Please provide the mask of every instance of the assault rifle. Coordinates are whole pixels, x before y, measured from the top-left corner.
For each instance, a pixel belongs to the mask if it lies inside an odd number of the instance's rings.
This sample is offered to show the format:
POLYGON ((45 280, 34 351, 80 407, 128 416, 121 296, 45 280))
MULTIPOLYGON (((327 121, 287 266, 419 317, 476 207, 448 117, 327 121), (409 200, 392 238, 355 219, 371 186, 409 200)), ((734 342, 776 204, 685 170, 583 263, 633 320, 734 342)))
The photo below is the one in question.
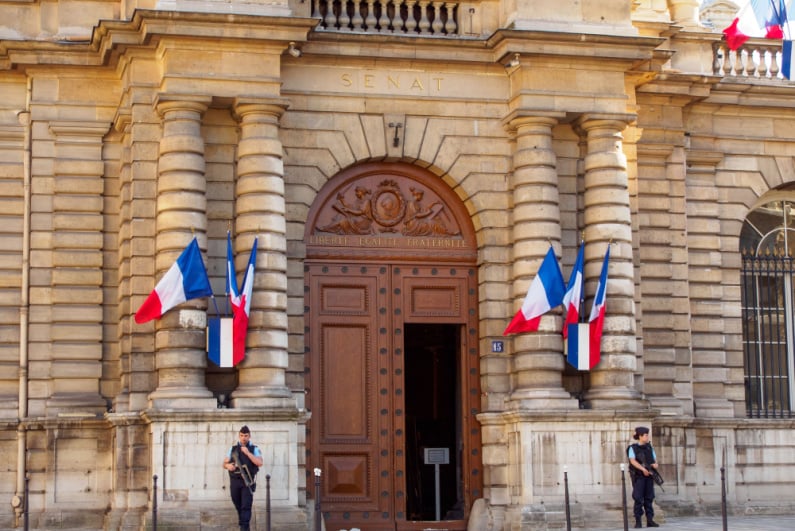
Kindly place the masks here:
POLYGON ((239 456, 239 444, 237 449, 236 447, 231 453, 236 469, 235 473, 239 473, 243 479, 244 485, 248 488, 253 496, 254 490, 255 481, 251 474, 251 473, 246 464, 241 464, 239 456))
POLYGON ((658 485, 663 492, 665 492, 663 487, 662 486, 664 482, 663 478, 660 474, 657 469, 650 467, 647 469, 651 472, 651 476, 656 485, 658 485))

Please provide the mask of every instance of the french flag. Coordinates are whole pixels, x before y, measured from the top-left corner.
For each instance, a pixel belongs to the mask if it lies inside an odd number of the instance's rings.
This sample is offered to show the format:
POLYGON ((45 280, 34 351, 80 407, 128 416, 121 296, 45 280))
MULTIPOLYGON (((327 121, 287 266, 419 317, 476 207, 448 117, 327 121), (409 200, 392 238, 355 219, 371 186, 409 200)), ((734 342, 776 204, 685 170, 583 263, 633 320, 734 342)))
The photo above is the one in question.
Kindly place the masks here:
POLYGON ((568 343, 567 362, 578 370, 585 371, 591 370, 600 362, 601 352, 601 342, 606 304, 606 289, 608 277, 608 270, 610 249, 608 244, 596 293, 588 323, 568 324, 568 343))
POLYGON ((504 331, 503 335, 537 331, 540 323, 541 316, 562 303, 565 290, 565 285, 560 267, 551 245, 536 275, 531 284, 521 307, 504 331))
POLYGON ((231 360, 222 360, 222 363, 216 363, 223 367, 229 367, 237 365, 244 359, 247 332, 250 314, 251 301, 253 290, 254 274, 258 242, 255 238, 246 270, 244 274, 242 289, 238 290, 232 254, 231 237, 228 233, 227 260, 227 287, 233 315, 232 324, 232 345, 231 360))
POLYGON ((562 332, 564 339, 568 337, 568 328, 570 324, 575 324, 579 322, 579 313, 582 300, 583 282, 584 246, 584 242, 582 242, 572 271, 570 277, 566 292, 562 302, 566 313, 563 326, 562 332))
POLYGON ((135 322, 141 324, 154 319, 160 319, 164 313, 176 306, 189 300, 213 294, 207 272, 203 262, 196 238, 195 237, 181 254, 176 261, 161 279, 135 314, 135 322))
POLYGON ((793 66, 795 63, 795 58, 793 44, 793 40, 784 40, 782 50, 782 66, 781 70, 784 77, 789 80, 792 80, 793 66))
POLYGON ((738 13, 731 25, 723 30, 728 47, 732 50, 736 50, 740 47, 750 38, 783 39, 783 28, 788 18, 784 0, 750 0, 738 13))

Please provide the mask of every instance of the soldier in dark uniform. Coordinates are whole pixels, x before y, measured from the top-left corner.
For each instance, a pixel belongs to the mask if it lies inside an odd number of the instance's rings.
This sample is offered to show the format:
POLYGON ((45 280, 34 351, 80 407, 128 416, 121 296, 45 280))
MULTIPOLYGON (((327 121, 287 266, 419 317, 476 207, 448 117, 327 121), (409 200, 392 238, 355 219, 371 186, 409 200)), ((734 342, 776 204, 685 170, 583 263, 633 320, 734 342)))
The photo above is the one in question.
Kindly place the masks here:
POLYGON ((658 465, 655 452, 649 441, 650 436, 648 427, 638 426, 632 438, 639 442, 630 445, 627 450, 630 466, 629 470, 633 487, 632 494, 634 502, 634 514, 636 522, 635 528, 642 528, 641 522, 644 511, 647 521, 647 527, 660 527, 653 519, 654 514, 653 501, 655 496, 654 489, 654 481, 652 471, 657 469, 658 465))
POLYGON ((230 480, 230 495, 238 514, 238 523, 241 531, 250 531, 250 523, 252 511, 253 493, 256 488, 256 475, 263 462, 261 450, 250 442, 251 437, 249 428, 243 425, 238 434, 239 442, 233 445, 224 460, 223 467, 229 472, 230 480))

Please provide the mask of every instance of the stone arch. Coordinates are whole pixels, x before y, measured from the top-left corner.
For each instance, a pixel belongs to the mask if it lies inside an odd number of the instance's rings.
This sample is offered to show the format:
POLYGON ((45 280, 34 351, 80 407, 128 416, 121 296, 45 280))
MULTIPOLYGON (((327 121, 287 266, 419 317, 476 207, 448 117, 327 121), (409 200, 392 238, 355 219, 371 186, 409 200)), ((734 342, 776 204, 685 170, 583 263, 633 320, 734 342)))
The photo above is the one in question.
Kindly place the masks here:
POLYGON ((426 254, 431 250, 437 259, 474 262, 477 256, 477 244, 473 225, 465 205, 446 183, 428 170, 402 162, 385 163, 367 162, 350 167, 342 171, 323 186, 309 210, 305 227, 305 240, 308 258, 318 257, 357 258, 408 259, 426 254))

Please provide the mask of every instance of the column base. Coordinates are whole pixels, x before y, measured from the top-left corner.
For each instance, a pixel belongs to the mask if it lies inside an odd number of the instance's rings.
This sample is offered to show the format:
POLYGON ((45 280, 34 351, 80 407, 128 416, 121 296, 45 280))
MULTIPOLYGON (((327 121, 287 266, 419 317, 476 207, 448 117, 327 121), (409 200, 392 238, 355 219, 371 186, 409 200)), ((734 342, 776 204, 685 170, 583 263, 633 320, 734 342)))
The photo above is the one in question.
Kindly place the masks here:
POLYGON ((264 408, 287 409, 295 409, 298 407, 294 397, 289 389, 282 387, 240 387, 231 393, 230 407, 237 409, 259 409, 264 408))
POLYGON ((152 409, 164 410, 171 409, 185 409, 189 410, 216 409, 218 405, 217 399, 212 394, 209 390, 201 388, 165 388, 156 390, 149 395, 149 407, 152 409))
POLYGON ((584 404, 587 409, 602 410, 614 409, 615 410, 628 410, 651 409, 648 400, 642 398, 639 392, 634 389, 621 386, 614 387, 602 387, 587 391, 584 397, 584 404))
POLYGON ((548 388, 546 389, 524 389, 516 391, 510 395, 506 405, 509 410, 531 409, 535 410, 542 409, 579 409, 579 403, 577 399, 572 397, 571 394, 562 389, 548 388))

